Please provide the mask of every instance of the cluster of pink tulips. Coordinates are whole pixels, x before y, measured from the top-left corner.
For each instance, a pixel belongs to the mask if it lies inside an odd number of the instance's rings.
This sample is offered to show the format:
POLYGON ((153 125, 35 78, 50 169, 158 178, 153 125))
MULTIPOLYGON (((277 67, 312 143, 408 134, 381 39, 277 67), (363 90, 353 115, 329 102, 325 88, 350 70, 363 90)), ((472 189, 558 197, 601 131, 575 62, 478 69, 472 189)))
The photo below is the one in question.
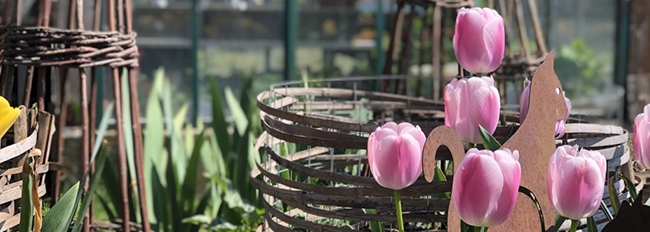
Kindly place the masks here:
MULTIPOLYGON (((506 149, 491 151, 472 148, 466 154, 453 178, 452 197, 462 220, 467 224, 476 227, 487 227, 496 226, 506 221, 512 212, 517 201, 522 169, 518 160, 520 155, 518 151, 511 151, 506 149)), ((555 210, 561 215, 575 221, 592 215, 598 210, 604 189, 606 168, 605 159, 600 153, 569 146, 562 146, 557 148, 549 163, 547 180, 548 194, 555 210)), ((395 190, 399 230, 403 230, 399 191, 413 184, 422 172, 422 155, 424 143, 426 138, 420 127, 405 123, 388 122, 370 135, 368 142, 368 159, 370 168, 374 178, 381 186, 395 190)), ((480 143, 482 139, 480 129, 482 127, 491 134, 497 127, 500 109, 500 96, 491 76, 478 76, 455 79, 445 87, 445 125, 455 129, 463 141, 473 144, 480 143)), ((496 11, 486 8, 459 9, 453 42, 456 58, 464 69, 475 74, 486 74, 494 72, 500 65, 504 56, 505 38, 503 20, 496 11)), ((641 125, 634 127, 646 131, 637 148, 637 140, 635 136, 635 149, 647 151, 650 155, 650 143, 645 143, 649 135, 648 116, 643 116, 641 125)), ((521 96, 521 121, 527 115, 528 99, 530 88, 528 86, 521 96)), ((561 137, 564 133, 565 119, 556 124, 556 134, 561 137)), ((645 158, 645 165, 650 164, 650 158, 645 158)), ((566 98, 567 108, 570 108, 570 101, 566 98)), ((646 106, 646 114, 650 108, 646 106)))

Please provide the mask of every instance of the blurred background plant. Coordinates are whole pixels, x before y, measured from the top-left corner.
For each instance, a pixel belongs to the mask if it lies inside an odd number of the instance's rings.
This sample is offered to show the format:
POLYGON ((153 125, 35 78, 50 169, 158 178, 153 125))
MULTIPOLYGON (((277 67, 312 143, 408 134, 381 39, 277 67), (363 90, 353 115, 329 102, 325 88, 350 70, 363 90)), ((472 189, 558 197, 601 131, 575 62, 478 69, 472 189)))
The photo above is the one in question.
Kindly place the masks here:
POLYGON ((555 71, 563 84, 563 88, 568 98, 575 98, 592 95, 596 93, 595 91, 602 90, 603 87, 611 82, 611 78, 606 75, 603 62, 596 58, 593 50, 587 45, 583 39, 577 38, 569 44, 560 46, 555 59, 555 71))
MULTIPOLYGON (((165 75, 164 70, 160 69, 154 73, 154 80, 146 106, 147 120, 144 133, 145 178, 150 219, 154 231, 197 231, 201 230, 218 231, 252 231, 261 222, 263 213, 257 193, 250 184, 250 171, 255 162, 259 160, 259 156, 252 146, 253 139, 261 133, 258 114, 252 112, 255 106, 254 96, 251 92, 252 79, 243 79, 239 93, 234 93, 229 87, 221 94, 215 81, 211 81, 212 123, 206 124, 200 118, 195 126, 185 122, 188 111, 188 103, 183 104, 180 108, 172 108, 172 85, 165 75)), ((102 193, 97 198, 110 221, 117 222, 121 211, 121 202, 117 172, 114 163, 109 163, 103 177, 102 193)), ((129 192, 132 200, 129 206, 132 220, 138 223, 136 188, 131 188, 129 192)), ((131 181, 136 179, 133 170, 133 159, 129 158, 128 163, 131 181)), ((127 151, 132 150, 131 144, 127 142, 127 151)))

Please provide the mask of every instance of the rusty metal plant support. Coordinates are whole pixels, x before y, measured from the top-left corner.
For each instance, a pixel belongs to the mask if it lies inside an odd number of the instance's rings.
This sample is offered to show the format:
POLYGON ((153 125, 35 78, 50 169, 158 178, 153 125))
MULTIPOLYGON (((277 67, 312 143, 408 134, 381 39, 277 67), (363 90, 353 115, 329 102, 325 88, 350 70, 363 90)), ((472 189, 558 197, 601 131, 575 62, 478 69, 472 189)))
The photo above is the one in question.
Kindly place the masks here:
MULTIPOLYGON (((96 101, 98 80, 95 76, 95 68, 105 66, 112 68, 113 92, 115 96, 118 159, 120 170, 120 185, 122 201, 122 231, 129 231, 129 181, 127 177, 126 153, 123 127, 121 79, 120 70, 126 68, 128 72, 129 94, 133 100, 130 104, 134 143, 135 161, 137 177, 137 188, 139 205, 143 231, 150 231, 147 212, 143 174, 143 154, 136 74, 133 68, 138 66, 138 51, 135 38, 136 34, 132 31, 131 0, 108 0, 106 15, 110 31, 100 31, 101 11, 102 0, 94 0, 92 31, 84 30, 83 13, 83 0, 70 0, 68 7, 68 22, 67 29, 50 28, 51 0, 39 0, 38 24, 34 26, 23 26, 21 12, 23 0, 3 0, 5 6, 0 34, 0 57, 2 78, 0 82, 0 91, 3 96, 13 96, 11 92, 18 74, 15 70, 18 65, 28 66, 25 91, 25 97, 19 102, 30 103, 29 94, 31 90, 35 68, 38 74, 37 83, 37 101, 41 110, 44 109, 45 81, 47 72, 58 73, 51 68, 57 68, 61 85, 61 102, 59 128, 65 128, 67 103, 66 98, 70 69, 77 69, 80 82, 80 99, 82 111, 81 176, 90 169, 87 164, 91 143, 94 138, 94 128, 97 120, 96 109, 103 106, 96 101), (91 68, 90 79, 87 75, 87 68, 91 68), (16 18, 11 17, 16 13, 16 18), (89 82, 91 87, 88 92, 89 82)), ((57 160, 61 161, 64 138, 59 134, 57 160)), ((92 217, 89 213, 84 220, 84 231, 89 231, 90 219, 92 217)), ((59 188, 54 188, 54 200, 58 195, 59 188)), ((56 172, 55 183, 60 180, 56 172)))
MULTIPOLYGON (((392 190, 379 186, 372 177, 361 172, 353 172, 348 170, 362 170, 368 161, 366 154, 355 152, 366 148, 368 135, 380 125, 388 121, 402 122, 407 121, 420 126, 426 134, 444 123, 444 105, 434 100, 389 93, 372 91, 374 81, 404 79, 409 82, 405 77, 349 77, 340 79, 312 80, 307 85, 316 87, 305 88, 305 83, 301 82, 276 85, 257 96, 257 106, 260 111, 264 132, 255 142, 255 148, 262 148, 266 158, 251 171, 251 183, 263 194, 263 204, 266 209, 265 224, 259 228, 265 231, 289 231, 300 228, 315 231, 357 231, 367 226, 366 222, 381 221, 387 225, 395 222, 393 196, 392 190), (327 224, 332 218, 359 222, 357 224, 343 227, 327 224), (360 119, 358 114, 364 110, 372 112, 372 118, 360 119), (376 209, 376 214, 366 214, 362 209, 376 209), (291 144, 299 144, 294 152, 287 148, 291 144), (310 183, 309 178, 320 181, 310 183)), ((610 173, 622 173, 629 178, 633 178, 629 149, 627 144, 628 132, 621 127, 586 123, 578 120, 570 119, 566 126, 566 134, 563 138, 556 140, 556 144, 578 145, 586 149, 599 151, 607 160, 607 168, 610 173)), ((434 181, 428 184, 422 177, 413 185, 402 190, 404 221, 430 223, 447 222, 447 217, 439 212, 448 211, 449 199, 432 196, 451 191, 451 181, 434 181)), ((494 134, 497 139, 502 140, 519 127, 518 113, 502 111, 499 125, 494 134)), ((445 163, 451 158, 450 151, 441 148, 437 153, 445 163)), ((617 186, 617 193, 621 200, 630 197, 619 182, 617 186)), ((443 227, 413 228, 431 231, 445 231, 443 227)), ((595 216, 598 224, 605 223, 604 216, 601 212, 595 216)), ((606 191, 603 198, 609 206, 609 195, 606 191)), ((447 180, 453 179, 448 169, 447 180)))

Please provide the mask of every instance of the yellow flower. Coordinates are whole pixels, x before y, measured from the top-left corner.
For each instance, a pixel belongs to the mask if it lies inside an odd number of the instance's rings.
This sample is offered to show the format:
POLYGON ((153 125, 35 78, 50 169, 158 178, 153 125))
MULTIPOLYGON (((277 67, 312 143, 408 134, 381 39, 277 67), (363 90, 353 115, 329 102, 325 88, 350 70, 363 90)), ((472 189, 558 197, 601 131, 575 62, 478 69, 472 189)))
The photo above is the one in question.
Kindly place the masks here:
POLYGON ((4 97, 0 96, 0 138, 4 136, 4 135, 17 119, 20 114, 20 109, 16 108, 10 106, 9 103, 4 97))

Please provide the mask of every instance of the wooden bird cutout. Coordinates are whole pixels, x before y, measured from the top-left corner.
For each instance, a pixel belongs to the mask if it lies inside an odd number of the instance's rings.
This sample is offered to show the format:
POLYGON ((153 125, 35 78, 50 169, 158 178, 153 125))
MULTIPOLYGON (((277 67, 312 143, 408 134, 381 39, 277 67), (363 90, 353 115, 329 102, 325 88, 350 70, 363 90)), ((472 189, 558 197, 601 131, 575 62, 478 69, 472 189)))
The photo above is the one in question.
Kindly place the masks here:
MULTIPOLYGON (((544 214, 546 230, 553 230, 555 214, 548 197, 547 188, 547 170, 550 157, 555 153, 555 126, 556 122, 565 118, 567 110, 561 84, 553 68, 554 54, 552 50, 535 72, 532 79, 530 94, 529 110, 526 118, 519 128, 500 149, 519 150, 519 160, 521 167, 521 185, 532 191, 536 196, 544 214)), ((427 181, 431 182, 435 173, 436 157, 436 151, 441 146, 445 146, 451 151, 455 171, 465 155, 460 137, 452 128, 445 126, 438 126, 428 136, 424 146, 423 161, 423 170, 427 181)), ((526 195, 519 193, 514 210, 506 222, 498 226, 489 228, 491 232, 498 231, 512 232, 517 231, 540 231, 540 223, 538 217, 538 212, 533 202, 526 195)), ((460 218, 452 198, 448 210, 448 231, 460 231, 460 218)))

